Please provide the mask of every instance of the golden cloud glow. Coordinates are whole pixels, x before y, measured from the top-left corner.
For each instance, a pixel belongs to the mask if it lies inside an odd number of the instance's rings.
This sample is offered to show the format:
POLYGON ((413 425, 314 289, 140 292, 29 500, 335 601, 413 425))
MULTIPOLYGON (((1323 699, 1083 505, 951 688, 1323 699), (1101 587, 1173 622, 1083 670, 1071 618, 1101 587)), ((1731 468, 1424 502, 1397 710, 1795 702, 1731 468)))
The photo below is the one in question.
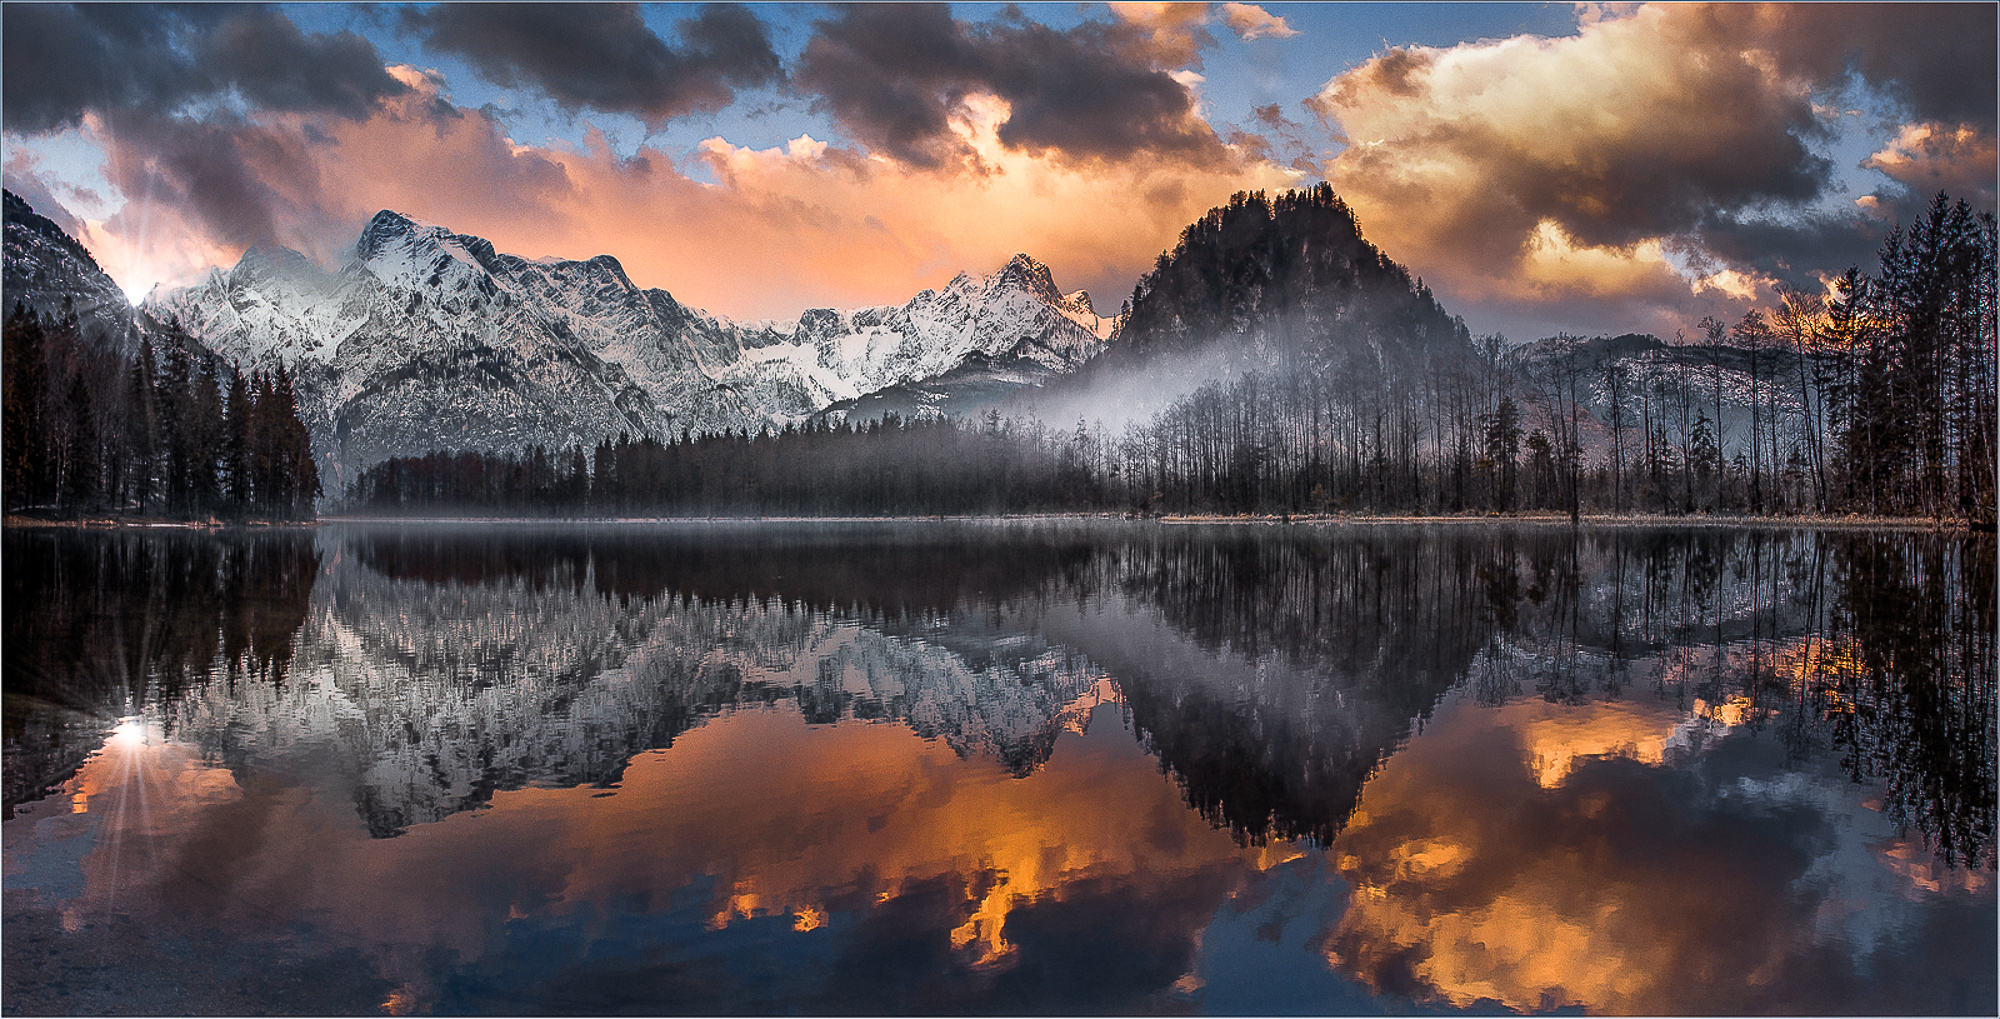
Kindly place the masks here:
MULTIPOLYGON (((369 953, 398 988, 392 999, 401 1010, 423 1006, 423 953, 442 948, 472 961, 491 949, 499 911, 512 920, 616 915, 627 903, 693 900, 713 930, 760 918, 780 919, 798 937, 814 936, 842 913, 864 913, 900 898, 948 888, 944 922, 931 931, 972 968, 1006 966, 1020 951, 1008 935, 1009 916, 1024 905, 1065 901, 1079 889, 1162 887, 1200 875, 1226 894, 1256 872, 1298 858, 1295 846, 1243 847, 1202 820, 1116 721, 1116 690, 1106 680, 1074 706, 1080 717, 1096 713, 1103 728, 1065 738, 1047 765, 1023 779, 980 759, 962 763, 949 747, 898 724, 807 725, 795 710, 741 710, 685 733, 670 748, 634 758, 616 790, 531 788, 497 794, 488 809, 414 827, 394 840, 369 839, 354 821, 352 791, 239 787, 229 771, 203 765, 159 736, 118 741, 85 767, 73 784, 76 797, 116 839, 85 860, 89 885, 68 907, 78 916, 194 874, 198 882, 181 905, 252 928, 302 917, 369 953), (296 855, 299 846, 313 846, 309 865, 296 855), (261 839, 237 837, 248 825, 261 839)), ((10 864, 22 841, 16 820, 7 828, 10 864)))
MULTIPOLYGON (((1781 986, 1823 972, 1812 904, 1788 912, 1754 889, 1789 886, 1808 866, 1785 828, 1756 812, 1721 814, 1656 770, 1692 745, 1691 730, 1704 729, 1706 739, 1753 719, 1749 700, 1736 699, 1682 709, 1662 700, 1612 700, 1565 706, 1531 699, 1491 708, 1456 699, 1441 706, 1422 737, 1388 760, 1364 790, 1360 806, 1332 849, 1334 866, 1353 889, 1348 910, 1321 942, 1332 966, 1367 983, 1460 1008, 1490 1003, 1524 1011, 1571 1007, 1617 1014, 1674 1014, 1742 1010, 1764 993, 1801 1008, 1798 988, 1781 986), (1678 818, 1671 826, 1656 823, 1664 812, 1678 818)), ((1900 842, 1875 850, 1881 869, 1908 873, 1904 888, 1922 892, 1934 870, 1900 842)), ((1828 795, 1861 812, 1854 788, 1837 782, 1828 795)), ((1880 877, 1851 875, 1858 888, 1882 886, 1880 877)))
POLYGON ((1633 702, 1606 703, 1587 713, 1546 704, 1524 705, 1514 711, 1530 768, 1539 787, 1550 790, 1561 784, 1582 760, 1618 756, 1657 766, 1664 761, 1666 748, 1676 729, 1677 718, 1652 706, 1643 706, 1633 702))
POLYGON ((1709 275, 1697 278, 1694 285, 1697 291, 1714 290, 1747 301, 1757 298, 1759 280, 1753 275, 1733 269, 1723 269, 1709 275))
MULTIPOLYGON (((1517 285, 1524 284, 1551 301, 1660 290, 1675 273, 1658 239, 1651 239, 1623 248, 1579 245, 1555 220, 1543 219, 1530 236, 1517 285)), ((1482 296, 1493 296, 1501 291, 1489 287, 1482 296)))
MULTIPOLYGON (((1828 127, 1827 107, 1814 105, 1817 48, 1847 29, 1781 8, 1686 5, 1596 5, 1583 9, 1575 37, 1522 36, 1442 47, 1397 47, 1331 79, 1307 103, 1348 145, 1326 167, 1326 177, 1355 207, 1371 239, 1393 257, 1420 270, 1446 299, 1560 316, 1568 304, 1614 313, 1601 327, 1666 329, 1712 311, 1729 320, 1750 302, 1768 299, 1772 279, 1701 246, 1718 213, 1814 201, 1825 186, 1826 163, 1803 141, 1828 127), (1665 256, 1685 246, 1700 256, 1688 267, 1665 256)), ((1992 131, 1913 127, 1865 164, 1897 178, 1980 183, 1991 203, 1992 131)))
MULTIPOLYGON (((392 70, 414 90, 365 121, 260 114, 257 136, 282 140, 257 152, 310 151, 307 173, 270 167, 259 176, 274 190, 277 240, 337 265, 369 216, 386 207, 490 239, 498 249, 530 257, 615 255, 639 285, 661 287, 693 306, 739 318, 788 317, 807 307, 900 303, 922 286, 940 286, 960 271, 990 272, 1020 250, 1049 263, 1064 288, 1089 288, 1108 312, 1186 223, 1236 190, 1281 187, 1300 180, 1298 171, 1254 161, 1241 173, 1156 164, 1077 167, 1005 148, 995 133, 1008 109, 990 94, 969 96, 953 128, 974 148, 988 172, 953 176, 910 170, 802 135, 782 148, 754 149, 713 137, 695 155, 716 183, 700 183, 650 147, 621 159, 595 131, 582 149, 519 144, 483 112, 444 109, 436 77, 400 66, 392 70)), ((94 246, 108 252, 145 252, 157 269, 130 263, 118 278, 186 278, 189 267, 231 263, 240 246, 224 245, 177 218, 168 234, 145 230, 143 218, 173 214, 134 195, 125 212, 93 234, 94 246)), ((111 163, 147 157, 109 134, 111 163)))
MULTIPOLYGON (((197 223, 171 202, 130 201, 122 213, 114 203, 104 210, 92 210, 89 206, 106 204, 100 199, 69 211, 95 211, 101 218, 78 217, 74 234, 135 306, 157 284, 175 286, 195 282, 212 266, 232 264, 240 254, 240 248, 214 241, 197 223)), ((109 149, 112 139, 101 116, 86 112, 79 124, 55 135, 65 145, 81 149, 109 149)), ((33 176, 39 168, 27 161, 22 171, 33 176)), ((127 197, 142 200, 144 194, 127 197)))
POLYGON ((1989 207, 1995 202, 1995 177, 2000 174, 2000 142, 1990 130, 1982 130, 1968 124, 1948 125, 1936 122, 1922 122, 1903 125, 1895 137, 1861 163, 1863 167, 1877 169, 1925 197, 1940 190, 1989 207))

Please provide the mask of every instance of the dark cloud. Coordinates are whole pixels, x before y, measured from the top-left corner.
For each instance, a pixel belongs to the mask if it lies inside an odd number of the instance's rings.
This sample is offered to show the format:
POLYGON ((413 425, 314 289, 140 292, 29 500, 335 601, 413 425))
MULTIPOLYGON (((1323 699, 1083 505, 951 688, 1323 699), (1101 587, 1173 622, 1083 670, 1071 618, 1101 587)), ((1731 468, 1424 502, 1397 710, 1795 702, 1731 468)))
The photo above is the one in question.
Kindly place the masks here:
POLYGON ((677 24, 680 46, 671 45, 646 26, 635 5, 506 4, 445 4, 404 13, 404 25, 422 32, 429 47, 463 57, 486 77, 503 86, 523 85, 537 87, 566 108, 631 113, 655 125, 690 113, 711 112, 729 104, 738 90, 782 81, 783 69, 764 24, 745 8, 733 4, 713 5, 677 24))
POLYGON ((245 100, 267 109, 363 117, 378 99, 402 93, 406 87, 386 72, 371 43, 350 32, 307 36, 276 10, 249 5, 173 6, 109 4, 50 5, 9 3, 0 14, 0 33, 4 33, 5 127, 32 134, 78 123, 86 111, 167 114, 194 100, 219 96, 234 88, 245 100))
POLYGON ((817 22, 794 77, 798 86, 818 93, 842 125, 874 149, 910 165, 932 168, 973 155, 951 132, 948 119, 986 71, 979 51, 943 5, 917 4, 899 6, 866 4, 842 8, 838 18, 817 22))
POLYGON ((1179 159, 1197 165, 1214 165, 1229 158, 1211 129, 1196 116, 1193 97, 1185 86, 1162 70, 1124 55, 1131 30, 1119 25, 1083 24, 1064 33, 1033 23, 1002 28, 990 34, 988 50, 993 69, 987 84, 1012 105, 1011 115, 999 128, 999 139, 1011 149, 1052 151, 1067 157, 1116 161, 1142 153, 1179 159))
POLYGON ((1115 162, 1145 155, 1203 167, 1226 165, 1234 157, 1196 112, 1193 94, 1168 72, 1167 48, 1145 27, 1127 23, 1088 22, 1060 31, 1011 14, 981 25, 958 21, 941 5, 857 5, 841 8, 836 17, 818 22, 794 76, 848 131, 874 149, 909 165, 935 169, 974 164, 972 149, 951 130, 950 121, 973 93, 990 92, 1008 102, 1010 112, 998 128, 999 140, 1011 150, 1053 155, 1068 162, 1115 162))
POLYGON ((219 19, 193 46, 197 63, 221 81, 235 84, 249 103, 265 109, 332 113, 352 118, 365 117, 382 96, 402 93, 407 87, 386 73, 381 58, 370 42, 353 32, 308 36, 288 19, 272 10, 251 9, 219 19))
POLYGON ((1858 211, 1798 216, 1777 219, 1748 216, 1725 209, 1712 214, 1676 245, 1694 262, 1723 266, 1746 266, 1773 277, 1803 287, 1817 288, 1811 269, 1834 274, 1849 265, 1872 271, 1883 235, 1883 223, 1858 211))
POLYGON ((6 128, 33 133, 77 123, 86 109, 156 104, 164 97, 181 98, 207 86, 209 81, 171 48, 169 15, 158 8, 12 4, 0 8, 0 84, 4 84, 6 128))
POLYGON ((1779 69, 1829 87, 1837 86, 1852 72, 1901 100, 1916 119, 1991 124, 1996 115, 1996 17, 2000 10, 1991 4, 1955 3, 1858 3, 1842 4, 1719 5, 1704 9, 1714 45, 1760 45, 1777 58, 1779 69))
POLYGON ((309 146, 293 135, 241 122, 191 123, 145 113, 119 113, 107 119, 114 140, 107 150, 106 174, 123 193, 176 208, 205 227, 210 237, 231 244, 248 244, 281 236, 275 225, 282 205, 315 204, 319 189, 309 146), (283 193, 269 182, 274 179, 284 181, 283 193))

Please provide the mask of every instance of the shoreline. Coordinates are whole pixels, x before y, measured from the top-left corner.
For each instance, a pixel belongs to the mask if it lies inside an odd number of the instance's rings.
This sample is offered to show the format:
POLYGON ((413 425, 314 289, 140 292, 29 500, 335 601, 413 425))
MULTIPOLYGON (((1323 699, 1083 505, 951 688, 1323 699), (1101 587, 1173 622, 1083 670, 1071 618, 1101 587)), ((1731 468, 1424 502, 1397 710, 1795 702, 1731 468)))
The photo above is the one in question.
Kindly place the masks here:
POLYGON ((1370 526, 1447 525, 1687 529, 1740 528, 1834 530, 1912 530, 1954 532, 1993 531, 1961 519, 1854 515, 1751 515, 1624 513, 1583 514, 1573 525, 1568 513, 1452 514, 1339 513, 1329 514, 1167 514, 1141 517, 1103 512, 1081 513, 864 516, 487 517, 481 516, 406 517, 324 516, 308 521, 226 521, 215 519, 184 521, 105 517, 57 520, 11 515, 0 521, 5 530, 107 530, 264 531, 315 528, 330 525, 537 525, 584 526, 668 524, 1032 522, 1037 521, 1103 521, 1176 525, 1370 526))
POLYGON ((151 529, 217 531, 232 530, 274 530, 312 528, 321 526, 326 522, 324 517, 306 521, 280 521, 258 520, 227 521, 211 518, 204 520, 173 520, 100 516, 58 520, 11 514, 0 519, 0 527, 9 530, 57 529, 68 530, 102 530, 151 529))

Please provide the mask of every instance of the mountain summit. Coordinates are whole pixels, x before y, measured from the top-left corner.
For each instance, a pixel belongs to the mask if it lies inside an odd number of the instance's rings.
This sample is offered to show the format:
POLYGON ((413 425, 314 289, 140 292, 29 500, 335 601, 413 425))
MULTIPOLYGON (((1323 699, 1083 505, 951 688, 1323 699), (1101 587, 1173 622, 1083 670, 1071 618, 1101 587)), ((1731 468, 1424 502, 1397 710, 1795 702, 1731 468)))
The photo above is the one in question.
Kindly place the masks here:
POLYGON ((196 286, 151 295, 144 308, 248 367, 285 364, 296 378, 332 490, 374 461, 442 449, 503 453, 534 444, 560 450, 626 434, 658 437, 780 427, 894 387, 918 385, 966 370, 981 373, 990 395, 1072 371, 1100 349, 1116 323, 1096 315, 1087 293, 1062 294, 1046 266, 1023 253, 989 275, 961 274, 940 290, 924 290, 903 304, 844 311, 813 309, 790 321, 740 323, 685 306, 664 290, 639 288, 609 254, 585 260, 529 259, 499 252, 486 240, 384 209, 362 230, 349 263, 330 273, 289 249, 261 243, 196 286))

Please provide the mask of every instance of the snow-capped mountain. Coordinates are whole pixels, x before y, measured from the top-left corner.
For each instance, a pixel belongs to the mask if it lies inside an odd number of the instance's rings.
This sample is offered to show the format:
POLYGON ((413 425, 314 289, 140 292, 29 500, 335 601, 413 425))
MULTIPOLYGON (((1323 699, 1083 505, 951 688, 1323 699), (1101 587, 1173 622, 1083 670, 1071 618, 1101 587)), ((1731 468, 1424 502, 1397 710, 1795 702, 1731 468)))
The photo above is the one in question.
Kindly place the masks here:
POLYGON ((781 426, 888 388, 921 383, 973 364, 1005 363, 1018 386, 1072 370, 1099 349, 1116 324, 1095 314, 1087 294, 1057 291, 1047 267, 1021 254, 991 276, 961 275, 941 290, 924 290, 905 304, 842 312, 816 308, 791 321, 740 323, 684 306, 665 291, 636 287, 614 257, 530 260, 498 252, 482 239, 385 210, 366 227, 347 266, 329 274, 290 250, 261 244, 196 286, 150 295, 144 307, 249 367, 285 366, 293 372, 333 491, 354 472, 384 458, 439 449, 507 452, 533 443, 556 449, 626 433, 659 436, 781 426))
POLYGON ((1095 355, 1116 332, 1120 319, 1097 316, 1087 292, 1060 293, 1047 266, 1018 253, 997 273, 978 279, 962 273, 941 292, 925 290, 902 308, 875 308, 843 317, 851 336, 877 321, 903 335, 928 339, 932 352, 910 369, 889 358, 873 376, 878 383, 841 398, 820 411, 829 420, 876 419, 889 412, 904 417, 965 414, 997 402, 1016 388, 1041 385, 1071 371, 1095 355))
POLYGON ((4 313, 9 313, 17 302, 43 315, 62 316, 66 308, 77 316, 85 338, 112 344, 127 354, 137 347, 130 307, 124 294, 84 247, 58 225, 37 213, 12 191, 4 193, 4 313))
MULTIPOLYGON (((1575 397, 1584 412, 1579 438, 1586 454, 1596 460, 1611 455, 1613 406, 1626 427, 1641 435, 1648 421, 1672 443, 1685 443, 1695 420, 1705 418, 1725 460, 1745 452, 1753 434, 1753 413, 1768 434, 1773 422, 1794 423, 1801 413, 1805 379, 1816 369, 1792 350, 1776 343, 1753 351, 1733 344, 1678 344, 1637 333, 1569 342, 1552 337, 1525 343, 1510 353, 1506 365, 1522 382, 1562 390, 1566 371, 1575 374, 1575 397), (1612 388, 1614 374, 1620 388, 1615 397, 1612 388)), ((1516 399, 1525 406, 1530 427, 1547 427, 1545 409, 1530 395, 1533 385, 1520 385, 1516 399)))

